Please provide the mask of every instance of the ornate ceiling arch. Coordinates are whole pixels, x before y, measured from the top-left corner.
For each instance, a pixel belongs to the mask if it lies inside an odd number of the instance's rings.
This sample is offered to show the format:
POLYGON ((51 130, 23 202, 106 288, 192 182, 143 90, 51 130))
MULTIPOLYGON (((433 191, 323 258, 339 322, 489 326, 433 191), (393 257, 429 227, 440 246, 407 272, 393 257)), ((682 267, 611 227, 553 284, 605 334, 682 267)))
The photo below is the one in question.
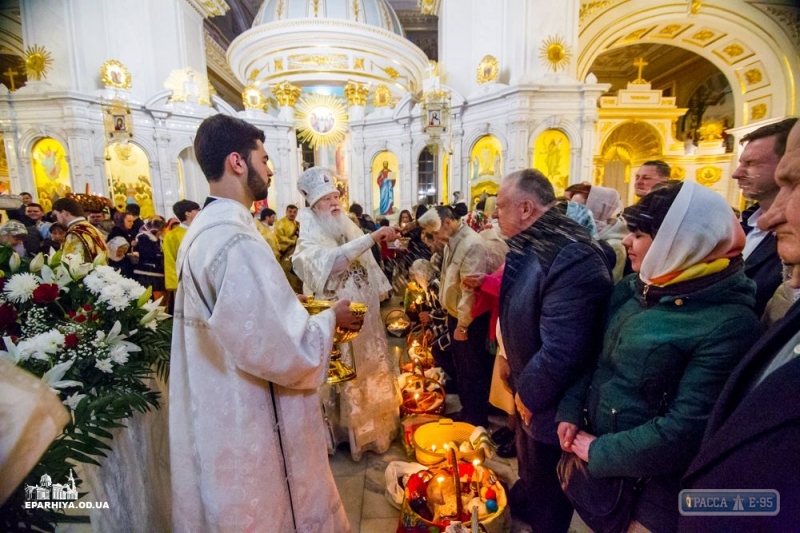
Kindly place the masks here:
POLYGON ((720 0, 693 2, 654 3, 648 0, 607 0, 603 2, 588 2, 582 7, 579 37, 581 51, 578 60, 578 75, 581 79, 589 74, 592 63, 602 53, 639 42, 668 44, 694 52, 714 64, 726 77, 732 87, 736 113, 736 126, 797 114, 797 85, 800 80, 800 42, 796 19, 789 15, 795 8, 768 1, 759 2, 720 0))

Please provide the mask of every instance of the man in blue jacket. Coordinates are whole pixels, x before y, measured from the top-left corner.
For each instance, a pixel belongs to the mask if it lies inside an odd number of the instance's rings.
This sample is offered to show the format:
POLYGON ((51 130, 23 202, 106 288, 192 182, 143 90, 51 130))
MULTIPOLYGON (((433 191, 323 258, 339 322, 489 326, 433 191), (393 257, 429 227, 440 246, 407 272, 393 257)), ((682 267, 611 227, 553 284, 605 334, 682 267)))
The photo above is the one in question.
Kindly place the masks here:
POLYGON ((531 524, 536 532, 565 533, 568 529, 574 510, 562 491, 555 469, 561 455, 555 417, 556 410, 565 391, 584 374, 593 370, 601 346, 603 315, 612 287, 611 278, 601 250, 581 226, 551 208, 555 200, 553 187, 540 171, 527 169, 508 175, 501 184, 494 213, 503 235, 509 238, 509 247, 500 294, 500 325, 508 361, 508 382, 515 394, 518 420, 516 436, 520 479, 510 490, 510 507, 513 515, 531 524))

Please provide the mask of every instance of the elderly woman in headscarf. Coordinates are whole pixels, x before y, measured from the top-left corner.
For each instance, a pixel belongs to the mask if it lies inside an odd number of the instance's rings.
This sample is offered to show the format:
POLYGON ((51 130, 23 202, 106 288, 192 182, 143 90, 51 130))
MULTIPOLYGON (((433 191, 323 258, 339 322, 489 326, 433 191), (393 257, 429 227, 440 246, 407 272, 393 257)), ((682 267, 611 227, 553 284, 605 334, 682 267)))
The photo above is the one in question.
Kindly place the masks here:
MULTIPOLYGON (((730 372, 759 334, 759 323, 754 311, 754 284, 744 274, 741 252, 746 239, 728 203, 718 194, 693 182, 687 182, 650 193, 623 213, 630 232, 624 240, 634 272, 616 285, 609 306, 602 353, 592 377, 567 392, 558 410, 558 433, 565 456, 561 462, 581 460, 578 470, 592 480, 621 480, 642 490, 617 510, 634 531, 673 531, 677 530, 679 479, 697 451, 710 412, 730 372)), ((562 469, 562 482, 574 504, 579 498, 569 488, 579 486, 583 478, 572 477, 562 469)), ((609 494, 602 483, 588 485, 592 506, 609 494)), ((583 516, 590 513, 578 503, 575 508, 583 516)))

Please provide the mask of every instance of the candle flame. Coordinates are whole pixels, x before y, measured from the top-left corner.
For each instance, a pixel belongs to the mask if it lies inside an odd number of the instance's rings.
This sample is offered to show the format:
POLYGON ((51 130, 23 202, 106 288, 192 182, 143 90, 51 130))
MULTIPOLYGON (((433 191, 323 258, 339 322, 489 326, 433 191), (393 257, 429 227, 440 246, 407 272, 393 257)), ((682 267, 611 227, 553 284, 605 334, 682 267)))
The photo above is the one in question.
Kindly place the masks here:
POLYGON ((439 476, 437 479, 438 483, 440 483, 441 484, 444 480, 445 478, 443 476, 439 476))
POLYGON ((480 465, 481 461, 478 459, 476 459, 472 461, 473 465, 474 466, 476 467, 480 465))

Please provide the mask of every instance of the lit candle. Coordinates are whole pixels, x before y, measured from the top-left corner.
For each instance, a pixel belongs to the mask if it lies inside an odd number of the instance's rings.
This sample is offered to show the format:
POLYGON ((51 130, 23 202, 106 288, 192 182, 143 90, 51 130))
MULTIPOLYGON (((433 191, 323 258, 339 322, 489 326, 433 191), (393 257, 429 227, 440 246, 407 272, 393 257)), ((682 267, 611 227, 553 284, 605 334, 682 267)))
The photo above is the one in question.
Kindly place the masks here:
POLYGON ((431 447, 431 452, 435 453, 436 451, 436 446, 434 443, 431 447))
POLYGON ((414 408, 418 408, 418 405, 419 393, 415 393, 414 396, 414 408))

